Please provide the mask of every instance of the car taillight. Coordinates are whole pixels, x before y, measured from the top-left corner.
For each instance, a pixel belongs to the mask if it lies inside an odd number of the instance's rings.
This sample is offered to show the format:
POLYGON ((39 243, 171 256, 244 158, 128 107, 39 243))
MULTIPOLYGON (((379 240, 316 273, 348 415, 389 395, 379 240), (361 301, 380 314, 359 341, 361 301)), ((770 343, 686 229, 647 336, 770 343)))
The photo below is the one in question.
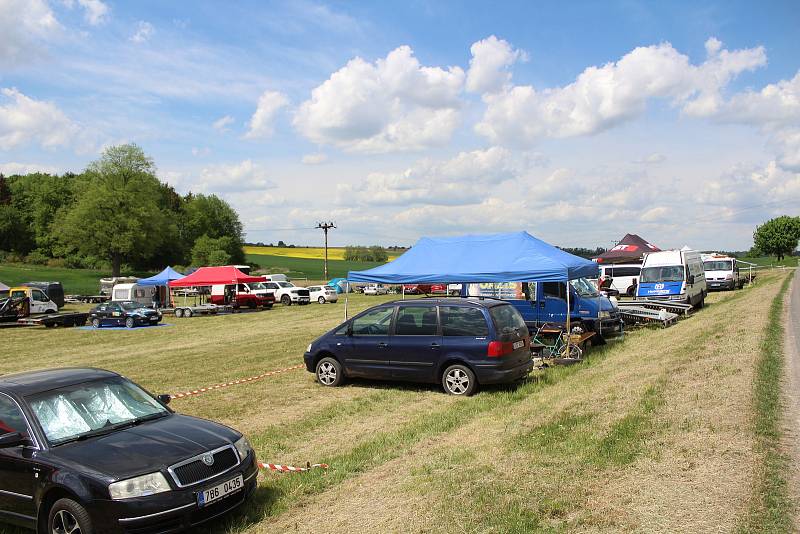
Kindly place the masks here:
POLYGON ((487 357, 501 357, 510 353, 513 352, 513 344, 497 341, 491 341, 488 346, 487 353, 487 357))

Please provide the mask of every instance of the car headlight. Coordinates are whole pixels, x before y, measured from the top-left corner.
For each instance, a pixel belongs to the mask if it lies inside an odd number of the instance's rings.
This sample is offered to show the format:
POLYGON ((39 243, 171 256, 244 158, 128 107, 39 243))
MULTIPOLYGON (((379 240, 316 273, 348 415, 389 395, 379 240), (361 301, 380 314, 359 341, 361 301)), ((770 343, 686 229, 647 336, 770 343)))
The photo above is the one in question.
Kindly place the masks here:
POLYGON ((598 313, 598 317, 601 319, 605 319, 610 317, 610 312, 608 311, 601 311, 598 313))
POLYGON ((249 442, 243 435, 239 440, 236 441, 234 445, 238 452, 241 462, 245 459, 252 450, 252 448, 249 442))
POLYGON ((166 479, 161 472, 156 472, 149 474, 116 482, 109 485, 108 489, 112 500, 119 500, 147 496, 172 490, 171 489, 166 479))

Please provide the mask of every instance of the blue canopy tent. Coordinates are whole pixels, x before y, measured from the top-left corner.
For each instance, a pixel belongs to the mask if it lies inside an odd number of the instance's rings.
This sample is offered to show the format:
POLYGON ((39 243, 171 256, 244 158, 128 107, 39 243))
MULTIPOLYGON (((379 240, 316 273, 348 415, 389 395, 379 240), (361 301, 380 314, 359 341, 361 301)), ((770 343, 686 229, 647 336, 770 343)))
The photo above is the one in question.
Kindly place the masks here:
POLYGON ((158 302, 162 305, 170 301, 170 292, 168 284, 170 281, 184 278, 186 276, 168 266, 159 273, 148 278, 138 280, 136 283, 139 285, 164 287, 164 290, 158 289, 157 292, 158 302))
POLYGON ((168 266, 159 273, 148 278, 138 280, 136 283, 140 285, 156 286, 167 285, 169 281, 184 278, 184 275, 174 270, 168 266))
POLYGON ((469 283, 534 281, 538 282, 563 281, 598 275, 598 267, 595 262, 578 257, 561 250, 522 231, 514 233, 463 236, 448 238, 421 238, 412 248, 390 263, 364 271, 350 271, 347 276, 349 281, 395 284, 414 283, 469 283))
MULTIPOLYGON (((347 276, 349 281, 395 284, 416 283, 472 283, 495 282, 561 282, 586 277, 598 277, 599 269, 596 263, 563 251, 523 231, 514 233, 463 236, 447 238, 421 238, 412 248, 390 263, 364 271, 350 271, 347 276)), ((568 333, 570 330, 570 313, 566 313, 568 333)), ((569 296, 571 291, 567 291, 567 309, 570 309, 569 296)))

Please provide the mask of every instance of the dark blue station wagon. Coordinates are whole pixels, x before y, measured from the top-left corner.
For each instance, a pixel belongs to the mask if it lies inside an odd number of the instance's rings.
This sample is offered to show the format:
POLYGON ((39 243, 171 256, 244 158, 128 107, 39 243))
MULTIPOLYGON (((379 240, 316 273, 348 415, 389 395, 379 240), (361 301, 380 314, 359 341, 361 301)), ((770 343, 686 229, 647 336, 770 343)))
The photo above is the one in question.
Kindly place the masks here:
POLYGON ((532 367, 529 332, 521 315, 512 305, 500 300, 455 298, 451 299, 418 299, 390 302, 368 309, 320 337, 308 346, 304 358, 307 370, 316 374, 319 383, 326 386, 340 386, 347 377, 387 380, 398 380, 433 383, 440 382, 447 393, 467 396, 475 392, 479 384, 508 383, 525 377, 532 367))

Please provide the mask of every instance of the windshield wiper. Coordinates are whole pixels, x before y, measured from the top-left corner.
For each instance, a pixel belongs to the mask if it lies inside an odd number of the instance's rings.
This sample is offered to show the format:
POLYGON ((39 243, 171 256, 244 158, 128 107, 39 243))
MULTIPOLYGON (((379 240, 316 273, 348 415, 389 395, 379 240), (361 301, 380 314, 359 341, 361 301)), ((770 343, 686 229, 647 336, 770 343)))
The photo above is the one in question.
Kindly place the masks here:
POLYGON ((125 428, 136 426, 141 423, 166 416, 170 412, 159 412, 129 420, 114 424, 107 420, 103 427, 80 434, 59 442, 57 445, 60 445, 76 441, 81 441, 100 436, 106 435, 125 428))

